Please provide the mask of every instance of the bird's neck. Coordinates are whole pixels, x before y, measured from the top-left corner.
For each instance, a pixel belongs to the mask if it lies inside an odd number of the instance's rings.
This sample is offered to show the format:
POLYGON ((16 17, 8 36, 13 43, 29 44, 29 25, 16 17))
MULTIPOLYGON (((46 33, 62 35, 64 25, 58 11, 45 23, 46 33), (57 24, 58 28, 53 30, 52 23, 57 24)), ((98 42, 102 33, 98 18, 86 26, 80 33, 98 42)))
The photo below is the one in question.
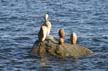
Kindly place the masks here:
POLYGON ((50 19, 45 19, 45 22, 48 22, 49 20, 50 19))

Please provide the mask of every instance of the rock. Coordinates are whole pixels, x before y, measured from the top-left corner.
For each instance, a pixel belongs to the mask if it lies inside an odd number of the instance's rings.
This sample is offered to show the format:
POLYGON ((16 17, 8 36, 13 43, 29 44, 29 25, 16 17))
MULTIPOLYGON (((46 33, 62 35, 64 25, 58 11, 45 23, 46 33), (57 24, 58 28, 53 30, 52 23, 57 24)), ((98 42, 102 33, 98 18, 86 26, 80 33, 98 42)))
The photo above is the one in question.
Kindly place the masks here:
POLYGON ((61 58, 68 57, 72 56, 70 57, 75 57, 76 59, 76 57, 85 56, 86 56, 90 55, 94 52, 89 49, 83 46, 77 44, 73 45, 68 43, 64 43, 63 45, 59 45, 58 43, 54 43, 51 39, 48 39, 42 42, 40 42, 36 41, 33 46, 32 49, 32 54, 37 55, 41 57, 43 57, 49 55, 55 56, 61 58))
POLYGON ((33 46, 32 50, 31 50, 33 54, 39 56, 40 57, 44 57, 46 53, 46 51, 45 46, 46 48, 45 42, 42 42, 36 41, 33 46))
POLYGON ((49 40, 53 42, 51 43, 59 43, 57 38, 54 36, 50 35, 46 37, 46 40, 49 40))

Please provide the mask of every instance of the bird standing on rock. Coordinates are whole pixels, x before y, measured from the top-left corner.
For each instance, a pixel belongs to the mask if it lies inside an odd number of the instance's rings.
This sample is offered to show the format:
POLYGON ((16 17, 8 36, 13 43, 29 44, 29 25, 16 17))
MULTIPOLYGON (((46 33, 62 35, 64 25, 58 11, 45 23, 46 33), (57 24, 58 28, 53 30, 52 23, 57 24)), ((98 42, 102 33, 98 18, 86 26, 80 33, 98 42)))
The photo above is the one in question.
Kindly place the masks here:
POLYGON ((59 37, 64 38, 65 35, 64 28, 61 28, 59 31, 59 37))
POLYGON ((64 44, 64 38, 59 38, 59 44, 62 45, 64 44))
POLYGON ((70 39, 72 44, 76 44, 77 42, 77 37, 76 33, 72 32, 74 33, 71 33, 70 39))
POLYGON ((59 44, 62 45, 64 44, 64 37, 65 35, 64 28, 61 28, 59 31, 59 44))
POLYGON ((43 23, 38 34, 39 41, 44 41, 45 40, 47 36, 49 36, 51 29, 51 24, 48 18, 48 14, 45 14, 44 21, 45 19, 44 25, 43 23))

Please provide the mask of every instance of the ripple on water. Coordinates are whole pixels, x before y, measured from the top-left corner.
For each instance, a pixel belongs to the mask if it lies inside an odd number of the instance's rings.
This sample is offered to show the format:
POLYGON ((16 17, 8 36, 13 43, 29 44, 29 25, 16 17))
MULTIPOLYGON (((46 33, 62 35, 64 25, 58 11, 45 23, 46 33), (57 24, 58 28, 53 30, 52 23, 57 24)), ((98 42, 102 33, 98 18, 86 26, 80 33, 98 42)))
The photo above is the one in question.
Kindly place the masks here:
POLYGON ((106 0, 10 0, 1 0, 0 3, 0 71, 25 71, 23 70, 30 71, 107 71, 108 69, 108 48, 107 50, 108 42, 108 28, 108 20, 108 1, 106 0), (41 61, 38 57, 32 56, 30 55, 30 51, 33 44, 37 39, 37 35, 41 24, 42 24, 43 20, 43 15, 47 12, 48 12, 52 26, 51 34, 57 36, 58 38, 58 32, 59 28, 64 27, 66 34, 65 33, 65 38, 66 42, 70 42, 69 37, 71 32, 76 32, 78 36, 78 44, 81 44, 86 46, 95 52, 97 53, 92 56, 88 57, 83 57, 75 60, 75 61, 71 58, 66 58, 66 60, 64 61, 59 60, 55 58, 51 57, 48 58, 50 63, 46 65, 44 64, 45 62, 40 63, 42 62, 41 61), (43 64, 43 65, 40 64, 44 63, 43 64))

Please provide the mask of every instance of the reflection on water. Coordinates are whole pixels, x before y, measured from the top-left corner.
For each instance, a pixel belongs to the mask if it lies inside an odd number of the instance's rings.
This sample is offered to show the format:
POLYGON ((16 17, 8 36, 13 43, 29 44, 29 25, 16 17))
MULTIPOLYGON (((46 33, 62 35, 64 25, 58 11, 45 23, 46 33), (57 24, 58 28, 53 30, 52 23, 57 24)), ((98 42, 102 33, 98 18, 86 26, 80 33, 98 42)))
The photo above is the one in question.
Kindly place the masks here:
POLYGON ((108 0, 0 0, 0 71, 25 71, 23 70, 30 71, 107 71, 108 69, 108 48, 107 50, 108 42, 108 15, 108 0), (66 33, 65 40, 67 42, 69 42, 69 37, 71 32, 76 32, 78 36, 78 43, 86 46, 95 52, 97 53, 92 56, 84 57, 82 57, 76 60, 73 60, 73 58, 66 58, 66 60, 60 60, 56 58, 52 57, 47 57, 47 59, 44 59, 40 60, 40 58, 33 56, 30 55, 31 48, 33 44, 37 39, 37 35, 40 26, 43 21, 43 15, 47 12, 48 12, 52 26, 51 34, 57 36, 58 36, 57 30, 58 32, 59 28, 64 27, 66 33))

